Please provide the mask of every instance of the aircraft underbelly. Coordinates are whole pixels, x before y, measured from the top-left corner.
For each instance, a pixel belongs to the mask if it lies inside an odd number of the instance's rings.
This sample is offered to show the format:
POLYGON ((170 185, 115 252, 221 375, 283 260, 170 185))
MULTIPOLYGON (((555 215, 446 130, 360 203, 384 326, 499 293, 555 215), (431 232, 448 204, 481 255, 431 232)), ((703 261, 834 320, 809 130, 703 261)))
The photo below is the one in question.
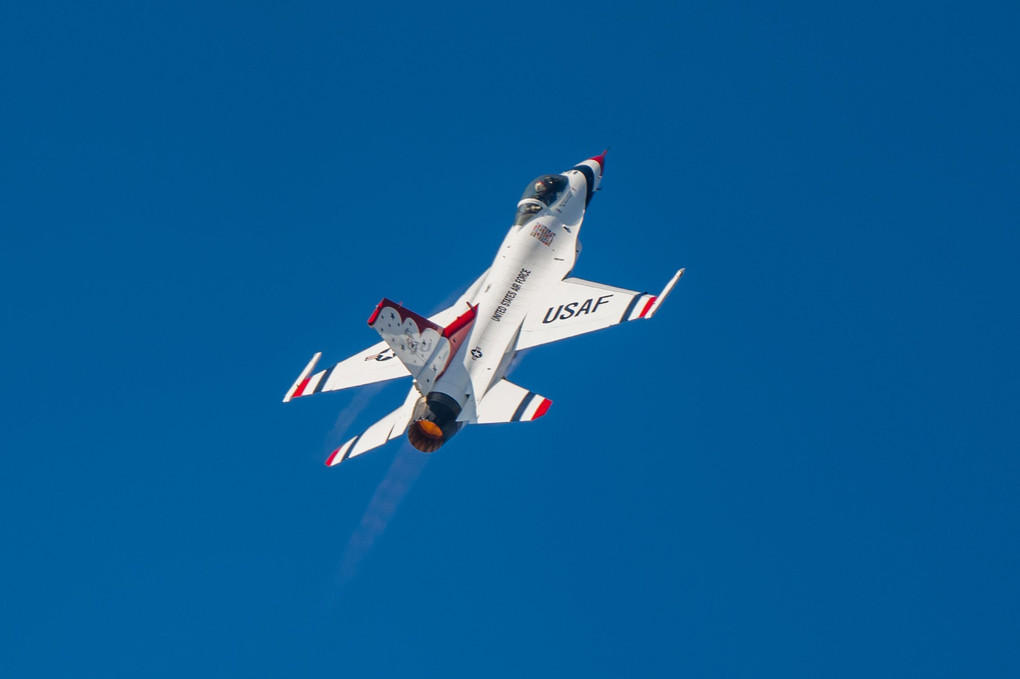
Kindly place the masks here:
MULTIPOLYGON (((500 372, 501 364, 505 370, 505 357, 514 351, 518 332, 525 318, 533 307, 542 303, 545 289, 563 279, 573 265, 573 258, 559 257, 556 250, 522 231, 510 238, 494 261, 484 288, 476 299, 478 314, 476 323, 462 357, 462 364, 471 383, 470 392, 479 399, 495 381, 503 376, 500 372)), ((574 254, 573 243, 562 242, 569 248, 570 255, 574 254)))

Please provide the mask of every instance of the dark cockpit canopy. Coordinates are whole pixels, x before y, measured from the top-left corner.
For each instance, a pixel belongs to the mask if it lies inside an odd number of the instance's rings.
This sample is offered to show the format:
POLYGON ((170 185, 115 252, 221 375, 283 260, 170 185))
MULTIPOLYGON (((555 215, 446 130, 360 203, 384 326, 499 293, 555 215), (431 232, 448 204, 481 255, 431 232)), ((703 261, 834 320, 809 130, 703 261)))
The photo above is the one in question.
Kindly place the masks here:
POLYGON ((521 200, 530 199, 536 199, 548 206, 557 201, 567 189, 569 184, 567 179, 561 175, 544 175, 533 180, 523 194, 521 200))
POLYGON ((535 214, 559 200, 568 189, 569 183, 563 175, 543 175, 530 182, 519 202, 515 222, 515 226, 525 223, 535 214))

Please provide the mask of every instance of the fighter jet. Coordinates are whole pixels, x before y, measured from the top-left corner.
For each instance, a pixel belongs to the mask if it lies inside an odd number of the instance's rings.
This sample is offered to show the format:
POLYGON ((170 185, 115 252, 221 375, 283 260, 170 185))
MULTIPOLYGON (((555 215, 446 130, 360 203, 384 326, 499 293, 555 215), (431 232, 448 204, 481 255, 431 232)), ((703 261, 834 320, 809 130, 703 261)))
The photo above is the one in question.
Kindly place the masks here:
POLYGON ((581 248, 578 236, 587 209, 603 178, 605 151, 560 174, 545 174, 531 181, 518 202, 515 219, 490 266, 452 306, 427 319, 384 297, 367 321, 383 340, 330 368, 313 373, 322 353, 316 353, 284 396, 283 401, 412 375, 413 383, 401 406, 332 452, 324 464, 332 466, 376 448, 405 433, 416 450, 435 452, 467 424, 484 424, 535 420, 547 413, 552 401, 506 379, 508 369, 516 352, 630 321, 652 318, 685 270, 677 271, 657 296, 570 277, 581 248))

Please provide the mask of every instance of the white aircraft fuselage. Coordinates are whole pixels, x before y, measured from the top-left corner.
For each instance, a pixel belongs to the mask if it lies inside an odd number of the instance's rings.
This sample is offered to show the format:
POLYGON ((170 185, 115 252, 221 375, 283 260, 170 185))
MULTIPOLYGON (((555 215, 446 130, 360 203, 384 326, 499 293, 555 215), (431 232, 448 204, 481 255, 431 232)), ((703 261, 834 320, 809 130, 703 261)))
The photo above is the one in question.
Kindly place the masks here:
POLYGON ((658 296, 570 277, 581 248, 578 238, 588 204, 601 183, 605 160, 605 152, 559 174, 542 175, 531 182, 518 203, 516 217, 490 266, 453 305, 428 319, 384 298, 367 322, 384 340, 329 368, 312 374, 321 354, 317 352, 286 393, 284 400, 408 376, 415 380, 402 406, 332 452, 326 463, 330 467, 382 445, 406 432, 413 446, 428 453, 438 449, 466 424, 531 421, 544 416, 552 401, 506 379, 507 371, 516 352, 633 320, 651 318, 684 271, 678 271, 658 296))
MULTIPOLYGON (((437 420, 450 419, 434 411, 441 409, 455 411, 456 428, 476 418, 475 405, 494 383, 503 378, 517 349, 517 340, 525 317, 547 312, 543 293, 551 286, 563 280, 574 267, 580 250, 578 237, 588 203, 601 182, 605 152, 559 175, 544 175, 533 180, 518 204, 517 218, 504 239, 479 291, 468 302, 478 310, 470 335, 449 366, 415 410, 411 428, 430 410, 437 420)), ((456 432, 453 426, 438 425, 445 431, 444 442, 456 432)), ((412 431, 411 442, 417 443, 412 431)))

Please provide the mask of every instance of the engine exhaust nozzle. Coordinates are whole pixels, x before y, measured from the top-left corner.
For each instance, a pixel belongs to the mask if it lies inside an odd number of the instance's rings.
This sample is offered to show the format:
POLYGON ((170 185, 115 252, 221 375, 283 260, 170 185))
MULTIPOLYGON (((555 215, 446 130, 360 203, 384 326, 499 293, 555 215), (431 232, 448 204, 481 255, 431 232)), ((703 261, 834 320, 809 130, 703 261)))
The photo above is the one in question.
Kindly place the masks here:
POLYGON ((457 401, 445 394, 438 392, 432 392, 418 400, 415 406, 407 433, 410 444, 422 452, 434 452, 457 433, 464 423, 456 422, 462 408, 457 401))

